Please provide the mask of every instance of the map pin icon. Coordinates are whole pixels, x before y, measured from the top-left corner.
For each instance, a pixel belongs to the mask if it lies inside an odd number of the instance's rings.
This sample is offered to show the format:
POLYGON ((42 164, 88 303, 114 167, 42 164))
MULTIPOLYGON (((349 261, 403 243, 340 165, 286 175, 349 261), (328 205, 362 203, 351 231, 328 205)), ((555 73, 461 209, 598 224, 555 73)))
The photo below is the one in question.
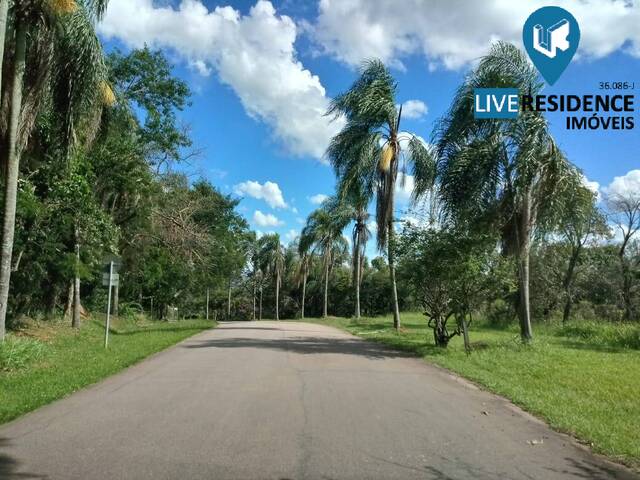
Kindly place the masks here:
POLYGON ((554 6, 547 6, 534 11, 525 22, 523 29, 523 43, 532 62, 549 85, 553 85, 560 77, 571 61, 579 45, 580 31, 578 23, 573 15, 563 8, 554 6))

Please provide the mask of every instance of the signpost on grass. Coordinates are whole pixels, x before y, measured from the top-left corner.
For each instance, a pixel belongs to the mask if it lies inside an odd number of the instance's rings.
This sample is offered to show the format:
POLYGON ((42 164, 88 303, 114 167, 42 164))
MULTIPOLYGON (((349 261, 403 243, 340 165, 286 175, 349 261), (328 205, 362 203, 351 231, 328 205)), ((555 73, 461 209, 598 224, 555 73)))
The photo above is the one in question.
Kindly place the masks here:
POLYGON ((108 342, 110 323, 112 287, 119 286, 119 275, 116 273, 121 265, 121 261, 119 257, 112 255, 108 255, 103 261, 107 271, 103 273, 102 280, 103 286, 108 286, 108 293, 107 308, 105 326, 105 334, 104 347, 108 348, 108 342))

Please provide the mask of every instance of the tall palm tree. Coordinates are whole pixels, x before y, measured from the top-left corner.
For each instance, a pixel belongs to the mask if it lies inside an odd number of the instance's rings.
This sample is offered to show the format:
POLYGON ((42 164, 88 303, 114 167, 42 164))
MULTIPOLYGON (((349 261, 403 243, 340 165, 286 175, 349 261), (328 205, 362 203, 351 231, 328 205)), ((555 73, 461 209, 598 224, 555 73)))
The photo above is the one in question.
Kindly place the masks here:
POLYGON ((323 317, 328 317, 328 286, 331 267, 336 259, 345 256, 347 249, 347 243, 342 233, 350 219, 341 208, 341 204, 336 197, 329 197, 318 209, 311 213, 301 234, 300 243, 304 250, 318 251, 322 256, 324 288, 323 317))
MULTIPOLYGON (((523 53, 511 44, 499 42, 495 44, 457 91, 449 111, 441 121, 437 133, 437 151, 439 166, 441 198, 448 218, 459 225, 475 229, 484 227, 500 229, 505 253, 515 255, 518 266, 519 292, 519 314, 521 334, 524 341, 530 341, 532 337, 529 291, 529 255, 532 237, 537 222, 557 206, 558 191, 567 185, 575 183, 575 168, 566 160, 549 132, 548 124, 540 112, 520 112, 518 119, 508 120, 493 119, 475 120, 473 113, 474 89, 480 87, 510 87, 535 96, 543 88, 536 71, 523 53)), ((417 194, 425 193, 420 189, 424 183, 418 182, 417 194)), ((432 180, 430 173, 417 180, 432 180)))
POLYGON ((338 178, 338 192, 342 198, 358 183, 365 196, 376 195, 377 244, 380 250, 387 249, 390 279, 392 285, 394 326, 397 330, 400 325, 395 269, 394 196, 399 172, 404 173, 408 164, 416 172, 429 169, 433 162, 425 144, 417 136, 401 131, 402 108, 397 108, 395 98, 397 85, 387 68, 378 60, 369 60, 362 66, 359 78, 349 90, 333 99, 328 113, 337 117, 343 116, 346 120, 345 126, 331 141, 327 153, 338 178))
POLYGON ((301 293, 301 301, 300 318, 305 319, 305 312, 306 290, 308 274, 312 261, 311 243, 310 242, 311 238, 308 236, 303 238, 301 236, 298 240, 297 251, 298 249, 298 264, 296 272, 296 275, 298 286, 302 288, 301 293))
POLYGON ((276 320, 279 320, 279 296, 282 278, 284 273, 285 255, 284 248, 281 243, 279 235, 275 233, 266 235, 260 239, 261 243, 260 255, 263 268, 261 268, 275 279, 275 314, 276 320))
POLYGON ((31 0, 24 2, 13 2, 4 23, 3 19, 5 3, 0 3, 0 26, 4 40, 3 45, 10 45, 11 56, 2 55, 2 61, 9 66, 10 81, 0 83, 4 100, 0 114, 0 137, 7 146, 3 151, 3 162, 6 167, 3 195, 4 200, 0 250, 0 341, 4 339, 15 225, 17 189, 21 151, 25 147, 38 114, 47 102, 47 94, 50 102, 55 104, 61 92, 65 91, 66 99, 63 108, 66 130, 63 144, 70 145, 76 138, 79 114, 85 114, 87 103, 93 103, 106 76, 100 43, 95 33, 95 22, 105 11, 108 0, 31 0), (59 81, 64 77, 66 83, 59 81))

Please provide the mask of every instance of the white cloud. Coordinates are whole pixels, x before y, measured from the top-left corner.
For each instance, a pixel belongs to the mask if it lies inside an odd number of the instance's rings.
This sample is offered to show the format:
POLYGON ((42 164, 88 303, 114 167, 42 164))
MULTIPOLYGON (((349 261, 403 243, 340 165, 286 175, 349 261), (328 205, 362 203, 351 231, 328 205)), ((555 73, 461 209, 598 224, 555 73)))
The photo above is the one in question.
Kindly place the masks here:
POLYGON ((428 107, 423 101, 419 100, 411 99, 413 100, 408 100, 402 104, 402 117, 410 119, 419 119, 424 117, 428 112, 428 107))
MULTIPOLYGON (((481 2, 465 0, 405 0, 399 9, 397 3, 389 0, 320 0, 318 18, 313 30, 315 38, 325 51, 351 65, 359 65, 365 58, 377 57, 390 64, 400 65, 403 58, 411 54, 421 54, 427 58, 432 68, 442 65, 449 69, 457 69, 472 62, 484 54, 491 42, 500 39, 521 45, 522 27, 527 17, 542 4, 537 0, 486 0, 481 2), (344 27, 348 18, 348 28, 344 27)), ((580 55, 597 58, 605 56, 618 49, 622 49, 640 58, 640 2, 624 0, 558 0, 553 4, 566 8, 576 17, 581 29, 580 55)))
POLYGON ((328 195, 322 194, 318 194, 308 197, 308 198, 311 203, 315 205, 319 205, 323 202, 329 198, 328 195))
POLYGON ((234 192, 238 195, 245 196, 249 196, 253 198, 263 200, 272 208, 287 208, 287 204, 284 199, 282 192, 278 184, 274 182, 268 181, 262 184, 256 181, 248 180, 250 181, 243 182, 234 186, 234 192))
POLYGON ((239 97, 247 113, 252 117, 265 122, 271 127, 276 138, 293 154, 321 159, 330 139, 341 127, 342 121, 331 122, 325 115, 328 104, 325 90, 318 77, 314 75, 297 59, 294 44, 298 29, 291 18, 277 15, 271 2, 259 0, 245 16, 230 6, 209 9, 199 0, 182 0, 178 7, 155 5, 152 0, 111 0, 105 18, 98 28, 101 35, 108 39, 117 38, 130 47, 141 47, 146 44, 173 50, 191 67, 205 75, 213 68, 222 82, 230 86, 239 97))
POLYGON ((629 171, 626 175, 615 177, 613 181, 608 186, 603 189, 605 195, 612 197, 629 198, 636 198, 640 201, 640 169, 638 169, 629 171))
POLYGON ((255 210, 253 217, 253 221, 257 226, 262 227, 275 227, 284 225, 284 222, 280 220, 272 214, 267 213, 267 215, 259 210, 255 210))
POLYGON ((285 233, 285 238, 289 243, 293 241, 298 237, 299 233, 298 231, 294 229, 291 229, 285 233))
POLYGON ((405 204, 410 202, 412 193, 414 189, 415 183, 414 177, 412 175, 406 174, 399 172, 397 178, 395 192, 395 197, 398 203, 403 203, 405 204))
POLYGON ((599 183, 595 181, 591 181, 583 174, 582 173, 581 178, 582 184, 588 189, 596 195, 596 201, 600 201, 601 195, 600 189, 600 185, 599 183))

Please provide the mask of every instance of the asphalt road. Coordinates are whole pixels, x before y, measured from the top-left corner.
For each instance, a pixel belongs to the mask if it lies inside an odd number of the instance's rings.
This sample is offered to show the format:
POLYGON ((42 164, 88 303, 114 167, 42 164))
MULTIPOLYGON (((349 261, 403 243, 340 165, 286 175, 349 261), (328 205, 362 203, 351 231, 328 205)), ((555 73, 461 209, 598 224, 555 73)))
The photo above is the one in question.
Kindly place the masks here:
POLYGON ((388 479, 638 479, 628 471, 596 457, 565 436, 556 433, 503 400, 418 360, 323 326, 285 322, 223 323, 218 329, 202 333, 107 380, 39 410, 0 428, 0 479, 71 479, 88 480, 205 479, 209 480, 388 479))

